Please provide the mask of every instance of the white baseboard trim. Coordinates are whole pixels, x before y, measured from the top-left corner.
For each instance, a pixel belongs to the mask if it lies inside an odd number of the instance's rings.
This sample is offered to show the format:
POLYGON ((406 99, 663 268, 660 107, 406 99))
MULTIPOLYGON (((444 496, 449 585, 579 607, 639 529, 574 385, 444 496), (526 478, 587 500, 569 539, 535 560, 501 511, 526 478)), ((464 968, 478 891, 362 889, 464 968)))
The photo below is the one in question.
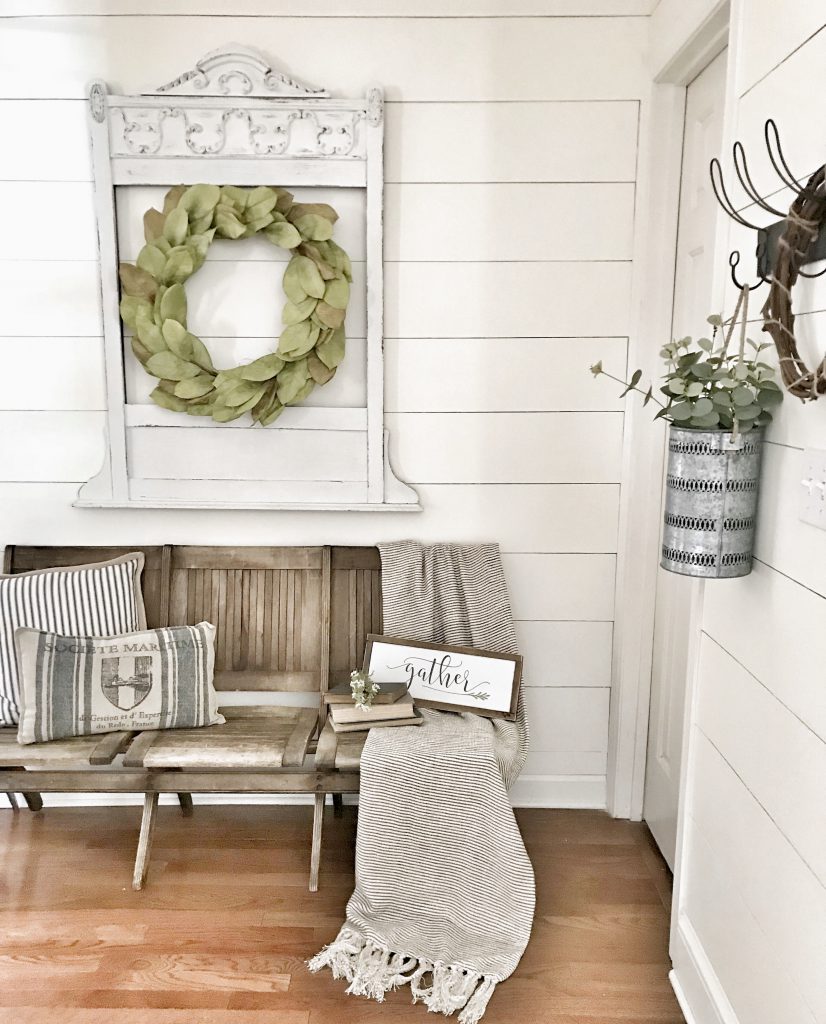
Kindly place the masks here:
MULTIPOLYGON (((605 809, 606 805, 606 782, 604 776, 543 776, 521 776, 511 790, 511 802, 514 807, 605 809)), ((44 807, 138 806, 144 801, 141 793, 50 793, 43 795, 44 807)), ((219 794, 197 794, 193 799, 197 805, 312 805, 313 797, 309 794, 219 794)), ((163 794, 160 799, 161 804, 177 804, 174 794, 163 794)), ((357 804, 358 796, 349 794, 344 796, 345 803, 357 804)))
POLYGON ((696 932, 688 919, 681 913, 671 946, 672 970, 669 977, 681 1010, 688 1024, 739 1024, 738 1018, 728 999, 696 932))
POLYGON ((606 780, 604 776, 552 775, 523 775, 516 782, 510 791, 511 803, 515 807, 605 809, 607 805, 606 780))

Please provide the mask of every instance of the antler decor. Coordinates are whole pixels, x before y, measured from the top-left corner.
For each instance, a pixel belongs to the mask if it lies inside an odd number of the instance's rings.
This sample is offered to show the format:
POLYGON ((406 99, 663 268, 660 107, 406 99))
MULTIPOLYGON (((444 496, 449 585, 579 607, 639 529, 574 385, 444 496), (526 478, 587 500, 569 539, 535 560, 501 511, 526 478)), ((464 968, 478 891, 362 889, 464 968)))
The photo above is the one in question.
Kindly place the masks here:
POLYGON ((765 331, 770 335, 778 352, 782 380, 788 391, 803 401, 813 401, 826 392, 826 357, 811 371, 800 356, 795 338, 791 291, 799 277, 818 277, 826 273, 806 274, 801 267, 826 258, 826 231, 822 230, 826 220, 826 164, 816 171, 805 186, 793 175, 783 153, 776 123, 771 118, 765 122, 764 134, 767 152, 773 168, 782 184, 797 194, 787 214, 771 205, 758 193, 748 168, 744 147, 738 140, 732 150, 734 171, 742 189, 753 206, 782 219, 766 227, 760 227, 746 219, 729 196, 724 183, 720 162, 716 157, 710 164, 711 185, 719 204, 733 221, 758 232, 757 256, 759 281, 752 285, 742 285, 735 272, 741 256, 738 251, 732 252, 729 260, 732 280, 741 292, 769 283, 769 293, 762 310, 765 331))
POLYGON ((826 355, 812 371, 806 364, 799 353, 794 330, 794 317, 791 292, 801 272, 804 257, 826 222, 826 164, 812 176, 793 202, 786 219, 786 228, 778 243, 779 248, 772 273, 769 293, 762 310, 765 331, 772 337, 780 359, 781 378, 789 392, 804 401, 814 400, 826 392, 826 355))

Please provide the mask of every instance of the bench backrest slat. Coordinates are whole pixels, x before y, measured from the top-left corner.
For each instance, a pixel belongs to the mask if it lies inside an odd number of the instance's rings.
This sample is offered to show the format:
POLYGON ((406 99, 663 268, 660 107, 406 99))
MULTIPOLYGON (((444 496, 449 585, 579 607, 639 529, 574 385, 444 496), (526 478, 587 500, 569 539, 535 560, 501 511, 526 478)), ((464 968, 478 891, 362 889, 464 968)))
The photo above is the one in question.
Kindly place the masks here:
POLYGON ((103 561, 139 549, 147 557, 142 585, 149 627, 211 621, 216 627, 216 688, 220 690, 319 692, 348 679, 351 669, 361 667, 367 633, 381 631, 381 561, 376 547, 264 547, 150 546, 135 545, 120 547, 13 546, 6 548, 3 571, 14 572, 103 561))

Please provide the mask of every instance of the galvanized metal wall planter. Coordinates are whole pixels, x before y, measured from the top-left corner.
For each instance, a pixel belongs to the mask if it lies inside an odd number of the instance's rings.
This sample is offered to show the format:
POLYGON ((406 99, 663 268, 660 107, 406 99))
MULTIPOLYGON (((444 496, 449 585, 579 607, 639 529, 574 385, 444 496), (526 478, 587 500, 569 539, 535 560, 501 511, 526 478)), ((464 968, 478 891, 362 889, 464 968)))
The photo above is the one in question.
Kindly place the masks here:
POLYGON ((665 569, 678 574, 704 578, 729 578, 750 574, 757 507, 762 441, 762 430, 754 429, 733 438, 731 430, 697 430, 670 426, 661 566, 665 569))

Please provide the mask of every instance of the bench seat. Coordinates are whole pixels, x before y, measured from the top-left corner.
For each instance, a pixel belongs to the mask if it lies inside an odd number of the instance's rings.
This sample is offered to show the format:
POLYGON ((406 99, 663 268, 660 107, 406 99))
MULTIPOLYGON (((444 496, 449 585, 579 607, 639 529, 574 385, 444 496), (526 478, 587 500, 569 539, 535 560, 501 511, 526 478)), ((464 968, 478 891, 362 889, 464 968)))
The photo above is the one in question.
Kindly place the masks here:
POLYGON ((314 802, 309 885, 317 890, 324 809, 328 793, 339 811, 343 794, 358 792, 360 756, 366 734, 337 735, 325 725, 327 689, 349 679, 350 672, 362 664, 367 634, 382 632, 381 565, 378 549, 369 547, 221 547, 164 545, 151 547, 6 547, 3 570, 10 574, 57 566, 84 565, 140 550, 146 558, 141 582, 149 629, 208 621, 216 627, 214 683, 219 695, 232 691, 241 696, 221 708, 226 724, 192 729, 116 733, 24 746, 17 745, 15 729, 0 729, 0 789, 15 804, 14 794, 22 792, 32 810, 43 806, 39 793, 143 793, 144 803, 133 884, 141 889, 146 877, 160 794, 177 794, 185 814, 192 814, 192 793, 307 794, 314 802), (280 704, 265 703, 266 692, 280 694, 280 704))
POLYGON ((317 724, 318 714, 316 709, 299 707, 265 706, 232 706, 219 709, 226 719, 226 724, 198 728, 141 732, 125 752, 123 766, 149 769, 260 770, 303 766, 317 724))

